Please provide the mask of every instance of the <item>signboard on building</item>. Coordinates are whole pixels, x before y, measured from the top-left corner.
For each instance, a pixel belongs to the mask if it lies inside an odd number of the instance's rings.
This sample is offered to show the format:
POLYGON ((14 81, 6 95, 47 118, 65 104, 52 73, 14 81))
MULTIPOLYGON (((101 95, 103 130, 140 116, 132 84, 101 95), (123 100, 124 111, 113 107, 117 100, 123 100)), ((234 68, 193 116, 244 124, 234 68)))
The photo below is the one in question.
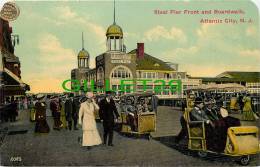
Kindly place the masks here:
POLYGON ((123 54, 111 54, 111 63, 115 63, 130 64, 131 62, 131 55, 123 54))
POLYGON ((131 63, 131 60, 127 60, 121 59, 123 60, 111 60, 111 63, 116 63, 129 64, 131 63))

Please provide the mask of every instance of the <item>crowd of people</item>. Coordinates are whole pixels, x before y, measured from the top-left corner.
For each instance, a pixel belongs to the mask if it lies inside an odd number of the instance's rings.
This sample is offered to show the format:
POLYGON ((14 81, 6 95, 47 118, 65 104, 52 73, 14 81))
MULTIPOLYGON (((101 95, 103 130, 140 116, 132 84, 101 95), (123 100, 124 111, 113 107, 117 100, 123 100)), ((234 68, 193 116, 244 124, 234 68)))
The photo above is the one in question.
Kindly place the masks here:
MULTIPOLYGON (((84 96, 75 96, 71 93, 72 94, 54 95, 49 95, 41 94, 29 96, 27 97, 25 96, 21 98, 8 97, 6 98, 5 107, 6 112, 1 112, 3 121, 15 121, 18 113, 24 110, 30 112, 30 121, 35 122, 34 132, 39 134, 44 133, 49 133, 52 129, 56 131, 60 131, 62 129, 73 130, 77 130, 80 128, 77 126, 81 126, 83 131, 82 138, 82 146, 87 146, 88 148, 91 146, 98 145, 102 143, 109 146, 113 146, 113 133, 115 124, 119 117, 118 107, 118 103, 115 102, 111 92, 108 91, 104 96, 94 96, 93 93, 89 92, 84 96), (101 140, 100 133, 97 129, 95 112, 98 112, 99 117, 102 122, 103 126, 103 141, 101 140), (53 121, 53 127, 49 127, 50 121, 53 121), (7 113, 9 115, 4 115, 7 113), (53 119, 46 119, 51 118, 53 119)), ((138 107, 142 107, 144 111, 142 112, 148 111, 148 107, 145 103, 144 99, 139 101, 143 104, 138 107)))
MULTIPOLYGON (((78 130, 77 124, 78 120, 78 116, 80 104, 80 99, 76 98, 73 97, 73 94, 67 95, 59 95, 61 96, 55 95, 52 96, 48 95, 46 96, 42 94, 38 94, 34 99, 34 106, 31 111, 31 118, 30 116, 31 121, 41 122, 41 120, 46 120, 46 117, 48 117, 52 116, 53 120, 53 130, 60 130, 63 128, 67 129, 72 130, 72 126, 74 130, 78 130), (42 113, 41 110, 45 110, 42 113)), ((44 133, 49 132, 50 129, 48 125, 49 124, 41 123, 35 127, 35 132, 44 133)))
POLYGON ((71 130, 78 130, 78 124, 82 127, 83 132, 82 137, 82 146, 86 146, 89 148, 92 146, 101 144, 102 143, 109 146, 113 146, 113 133, 115 121, 119 116, 115 103, 111 95, 111 92, 106 92, 105 98, 100 99, 96 99, 92 92, 88 92, 85 96, 74 97, 74 95, 72 94, 60 96, 56 96, 56 95, 46 98, 46 95, 40 94, 35 97, 34 106, 31 113, 31 120, 35 122, 35 133, 49 133, 50 129, 46 119, 46 113, 48 116, 48 110, 50 110, 53 118, 53 130, 60 130, 63 128, 71 130), (100 119, 103 123, 103 143, 102 141, 97 128, 94 111, 98 111, 100 119))
MULTIPOLYGON (((204 92, 195 94, 191 93, 189 94, 186 102, 183 102, 183 106, 184 114, 180 119, 180 121, 182 128, 175 140, 176 143, 178 143, 183 139, 188 137, 188 133, 187 124, 189 122, 196 121, 200 121, 204 122, 206 135, 207 145, 207 149, 219 152, 223 152, 226 144, 227 132, 228 128, 231 127, 241 126, 240 119, 229 116, 228 110, 227 109, 227 105, 224 100, 222 95, 218 94, 208 94, 204 92)), ((251 105, 251 99, 249 94, 245 94, 242 98, 239 96, 237 97, 241 99, 241 102, 239 106, 242 112, 241 120, 248 121, 258 119, 258 117, 253 111, 251 105)))
POLYGON ((5 122, 15 122, 17 117, 19 113, 19 111, 21 111, 29 109, 31 105, 31 99, 26 97, 26 96, 15 97, 13 96, 9 96, 5 98, 5 102, 4 103, 1 107, 0 116, 1 119, 0 120, 2 123, 5 122))
MULTIPOLYGON (((108 91, 102 98, 93 95, 93 93, 89 92, 84 96, 74 96, 73 94, 55 95, 49 95, 39 94, 36 96, 15 98, 13 97, 7 97, 5 101, 5 112, 1 112, 1 121, 4 122, 9 121, 14 122, 20 110, 29 109, 30 111, 30 120, 35 122, 35 133, 49 133, 51 128, 49 127, 46 117, 53 117, 53 125, 52 129, 59 131, 62 129, 74 130, 78 130, 80 125, 83 131, 82 138, 82 146, 86 146, 88 147, 101 144, 102 143, 106 145, 113 146, 113 133, 115 122, 119 117, 118 108, 112 97, 111 92, 108 91), (95 114, 98 110, 99 117, 103 124, 103 143, 97 128, 95 114)), ((207 142, 207 148, 216 151, 221 152, 224 150, 226 142, 227 130, 229 127, 240 126, 240 120, 230 116, 227 110, 227 105, 224 100, 223 95, 219 94, 201 92, 199 93, 190 93, 186 101, 182 101, 182 108, 185 113, 180 119, 182 128, 176 139, 177 144, 183 139, 188 137, 187 123, 191 121, 203 121, 205 125, 207 142)), ((127 122, 130 126, 132 131, 137 131, 138 126, 137 117, 138 113, 144 113, 152 111, 156 111, 158 100, 155 96, 150 97, 151 99, 145 97, 141 97, 136 101, 129 96, 129 97, 125 99, 123 111, 127 114, 127 122)), ((230 109, 241 111, 242 115, 241 119, 248 121, 258 119, 251 106, 252 103, 249 94, 233 94, 231 98, 230 109)))

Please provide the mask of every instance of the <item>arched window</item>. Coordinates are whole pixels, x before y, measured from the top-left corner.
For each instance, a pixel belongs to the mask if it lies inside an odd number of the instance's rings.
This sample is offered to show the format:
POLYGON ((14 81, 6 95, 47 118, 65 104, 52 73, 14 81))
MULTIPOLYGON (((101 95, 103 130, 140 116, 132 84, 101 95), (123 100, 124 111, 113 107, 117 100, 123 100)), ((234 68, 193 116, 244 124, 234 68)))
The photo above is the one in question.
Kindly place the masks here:
POLYGON ((112 72, 110 76, 112 77, 110 78, 132 78, 132 74, 130 70, 126 67, 122 66, 117 66, 119 67, 114 68, 114 70, 112 70, 112 72))

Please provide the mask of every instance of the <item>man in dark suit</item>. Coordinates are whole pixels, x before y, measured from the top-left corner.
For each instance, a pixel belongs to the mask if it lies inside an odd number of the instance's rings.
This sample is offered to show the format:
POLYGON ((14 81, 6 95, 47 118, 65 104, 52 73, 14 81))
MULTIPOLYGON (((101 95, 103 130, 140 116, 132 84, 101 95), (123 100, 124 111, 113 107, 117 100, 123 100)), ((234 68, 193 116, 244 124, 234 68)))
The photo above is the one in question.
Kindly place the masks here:
POLYGON ((81 104, 79 100, 81 99, 77 98, 74 98, 73 101, 73 115, 72 115, 74 126, 74 130, 78 130, 77 125, 78 117, 80 106, 81 104))
POLYGON ((206 114, 211 121, 215 121, 220 119, 221 117, 220 113, 218 112, 219 108, 218 109, 216 105, 215 107, 215 100, 211 99, 207 99, 206 101, 205 99, 205 105, 204 109, 206 114))
POLYGON ((74 130, 78 130, 77 126, 77 122, 78 114, 76 110, 73 106, 73 95, 72 93, 68 96, 70 96, 67 100, 66 98, 65 105, 65 111, 66 119, 68 123, 69 130, 72 130, 72 122, 73 120, 74 130))
POLYGON ((18 111, 17 102, 14 98, 14 96, 12 96, 11 99, 11 114, 10 112, 11 115, 10 120, 11 122, 15 122, 16 120, 17 115, 18 117, 18 111))
POLYGON ((103 127, 104 131, 103 138, 103 144, 106 145, 107 141, 107 136, 109 137, 108 142, 108 146, 113 146, 113 138, 114 120, 114 113, 117 119, 119 116, 118 112, 116 108, 115 103, 111 96, 111 92, 109 91, 106 92, 106 97, 100 101, 100 105, 99 114, 101 120, 103 120, 103 127))
POLYGON ((54 124, 53 129, 56 130, 60 130, 61 128, 61 124, 62 124, 60 120, 60 114, 61 116, 59 101, 58 96, 54 96, 50 99, 52 99, 50 103, 50 108, 52 112, 52 115, 54 119, 54 124))

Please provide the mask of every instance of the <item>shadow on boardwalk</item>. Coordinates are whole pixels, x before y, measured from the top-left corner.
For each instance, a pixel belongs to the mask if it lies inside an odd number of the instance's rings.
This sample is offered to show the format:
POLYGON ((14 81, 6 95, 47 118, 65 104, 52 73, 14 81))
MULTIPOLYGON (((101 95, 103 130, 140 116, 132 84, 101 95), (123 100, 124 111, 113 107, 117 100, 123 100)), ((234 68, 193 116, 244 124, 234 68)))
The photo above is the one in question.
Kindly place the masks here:
MULTIPOLYGON (((225 163, 225 167, 227 164, 227 162, 230 166, 237 165, 238 165, 237 161, 239 160, 239 157, 232 157, 218 153, 207 153, 207 157, 203 158, 198 155, 198 151, 189 150, 187 146, 188 140, 186 138, 181 141, 180 142, 179 144, 175 143, 175 140, 176 136, 162 136, 164 137, 160 137, 152 138, 155 140, 175 150, 176 150, 184 155, 189 156, 200 159, 210 162, 218 162, 225 163), (237 162, 234 162, 235 161, 237 162)), ((252 162, 250 165, 256 166, 255 165, 259 166, 260 164, 258 155, 254 155, 250 158, 252 158, 252 162)))

